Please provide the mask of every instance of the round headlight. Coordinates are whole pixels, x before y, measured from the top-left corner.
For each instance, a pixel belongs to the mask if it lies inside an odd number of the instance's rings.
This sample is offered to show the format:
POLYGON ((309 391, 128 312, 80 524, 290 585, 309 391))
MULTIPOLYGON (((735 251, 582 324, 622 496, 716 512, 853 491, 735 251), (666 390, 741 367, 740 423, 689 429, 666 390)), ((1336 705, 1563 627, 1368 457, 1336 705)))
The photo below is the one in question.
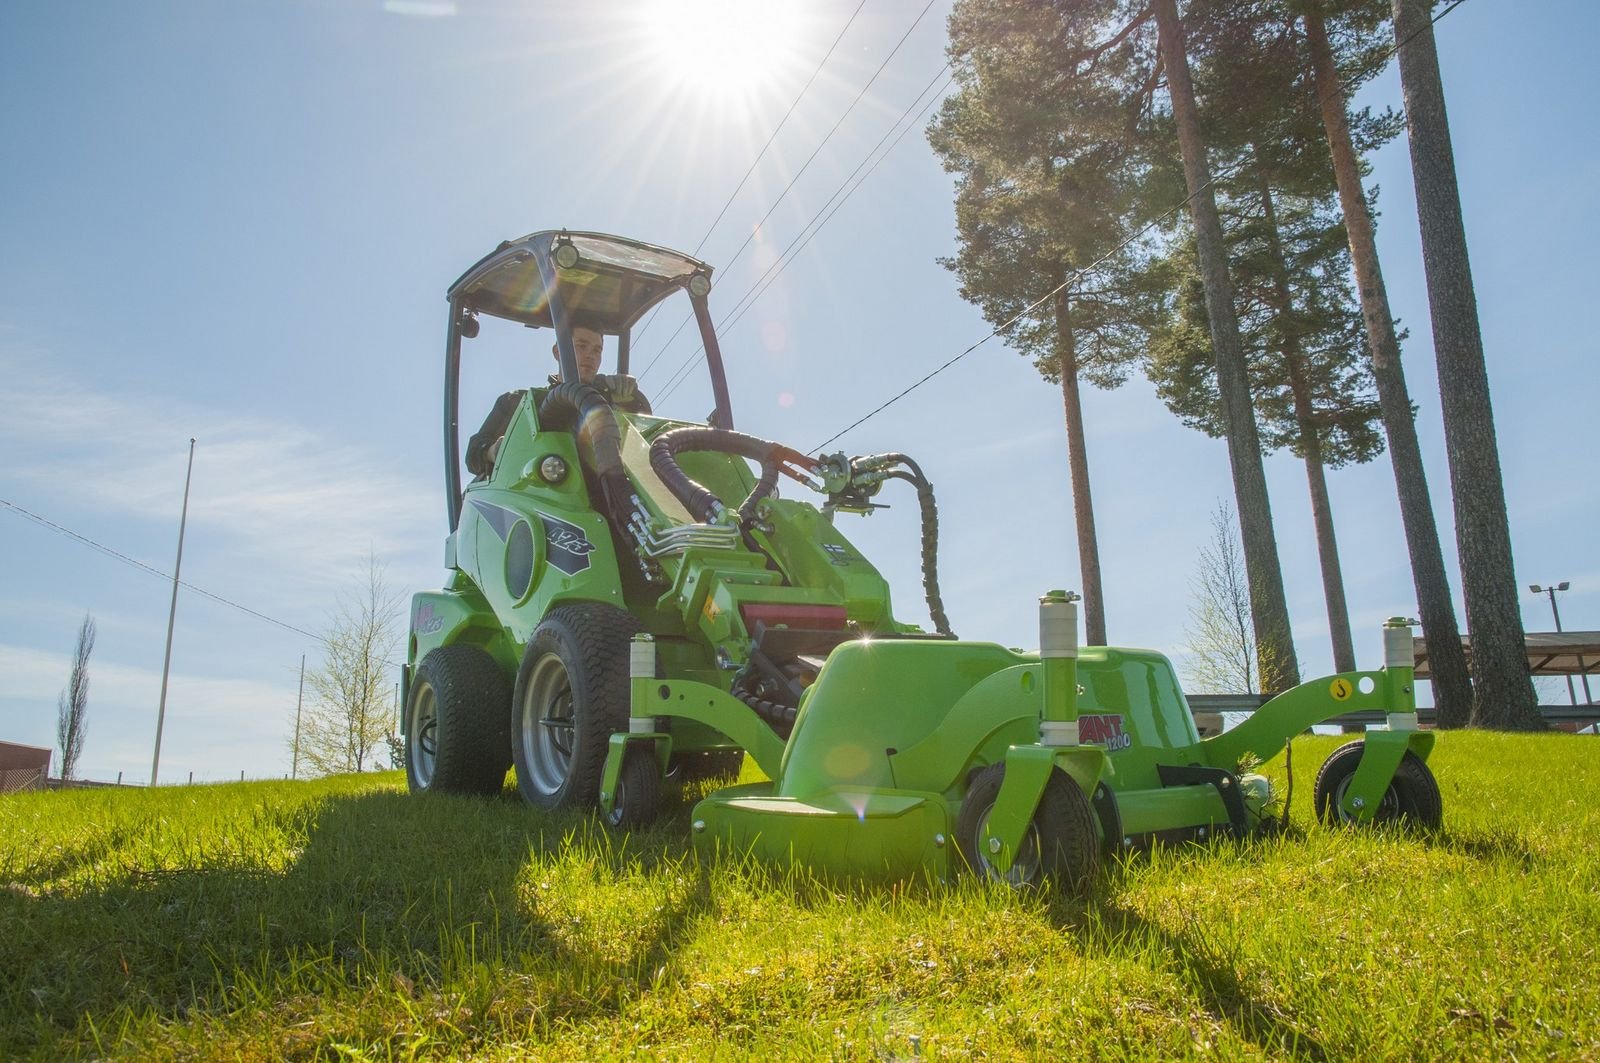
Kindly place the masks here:
POLYGON ((691 277, 688 283, 689 292, 696 298, 703 298, 710 292, 711 282, 706 275, 697 273, 691 277))
POLYGON ((578 250, 570 241, 560 241, 554 249, 553 256, 555 263, 559 268, 568 269, 575 267, 581 259, 578 250))
POLYGON ((540 461, 538 468, 540 476, 547 482, 553 485, 563 482, 569 473, 568 465, 562 457, 553 454, 545 457, 540 461))

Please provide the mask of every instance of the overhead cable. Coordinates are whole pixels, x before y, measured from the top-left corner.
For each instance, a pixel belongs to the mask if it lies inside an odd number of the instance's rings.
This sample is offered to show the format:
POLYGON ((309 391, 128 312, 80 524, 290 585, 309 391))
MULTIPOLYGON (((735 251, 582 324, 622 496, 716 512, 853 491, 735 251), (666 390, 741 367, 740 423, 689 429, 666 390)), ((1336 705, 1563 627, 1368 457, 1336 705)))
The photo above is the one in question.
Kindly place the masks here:
MULTIPOLYGON (((826 52, 778 122, 743 176, 726 200, 692 252, 693 257, 697 258, 707 241, 774 142, 777 136, 808 91, 864 7, 867 0, 861 0, 826 52)), ((661 307, 658 303, 631 342, 636 343, 641 340, 661 307)))
MULTIPOLYGON (((929 0, 841 115, 789 181, 765 213, 756 223, 734 254, 721 268, 726 271, 740 258, 753 239, 796 183, 860 102, 936 1, 929 0)), ((638 376, 641 381, 692 318, 691 314, 685 316, 671 335, 638 376)))
MULTIPOLYGON (((156 567, 120 552, 81 533, 66 527, 1 497, 0 504, 28 520, 91 548, 115 560, 170 582, 173 577, 156 567)), ((178 585, 202 596, 284 629, 307 637, 326 646, 331 645, 327 638, 180 579, 178 585)), ((398 668, 398 663, 384 658, 383 663, 398 668)))
MULTIPOLYGON (((1222 180, 1235 176, 1244 167, 1242 162, 1220 174, 1215 174, 1203 184, 1089 265, 1080 269, 987 334, 866 414, 809 451, 815 454, 896 403, 976 350, 989 340, 1005 332, 1031 311, 1073 284, 1187 205, 1198 195, 1222 180)), ((1380 71, 1390 58, 1425 29, 1435 24, 1466 1, 1454 1, 1434 15, 1426 26, 1414 31, 1383 52, 1363 69, 1318 101, 1319 106, 1334 96, 1351 92, 1380 71)))

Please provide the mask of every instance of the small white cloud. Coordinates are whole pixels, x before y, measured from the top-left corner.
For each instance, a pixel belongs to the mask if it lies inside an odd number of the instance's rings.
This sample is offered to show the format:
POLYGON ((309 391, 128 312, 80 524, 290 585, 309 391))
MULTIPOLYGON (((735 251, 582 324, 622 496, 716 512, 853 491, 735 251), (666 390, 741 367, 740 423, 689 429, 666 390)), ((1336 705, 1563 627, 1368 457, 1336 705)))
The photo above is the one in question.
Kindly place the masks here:
POLYGON ((452 0, 384 0, 383 9, 387 13, 410 17, 433 18, 455 16, 458 12, 458 5, 452 0))
POLYGON ((224 552, 242 569, 281 572, 306 585, 339 585, 364 568, 367 556, 405 564, 433 552, 437 540, 434 485, 398 473, 374 449, 334 443, 302 426, 258 416, 229 415, 159 396, 97 392, 88 384, 41 371, 19 372, 15 359, 0 351, 0 400, 9 415, 0 422, 0 447, 28 457, 0 469, 0 480, 26 489, 6 491, 20 504, 77 506, 89 492, 98 513, 170 523, 181 488, 185 427, 198 438, 189 508, 190 539, 224 552), (98 441, 117 439, 114 455, 108 459, 98 441))

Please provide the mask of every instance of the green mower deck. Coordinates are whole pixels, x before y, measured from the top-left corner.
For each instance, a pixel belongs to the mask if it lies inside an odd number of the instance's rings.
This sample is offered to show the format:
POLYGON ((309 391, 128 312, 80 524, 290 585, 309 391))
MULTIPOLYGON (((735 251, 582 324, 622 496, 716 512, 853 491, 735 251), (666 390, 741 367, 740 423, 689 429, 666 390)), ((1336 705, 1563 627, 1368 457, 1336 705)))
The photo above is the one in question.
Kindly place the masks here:
MULTIPOLYGON (((743 853, 853 876, 949 878, 968 868, 1021 884, 1046 874, 1081 879, 1101 853, 1156 840, 1224 833, 1242 837, 1271 829, 1272 787, 1266 778, 1241 769, 1275 755, 1294 734, 1341 712, 1377 708, 1388 713, 1388 729, 1368 731, 1353 776, 1343 779, 1329 818, 1354 823, 1427 816, 1406 792, 1396 793, 1396 771, 1409 752, 1420 766, 1432 749, 1433 734, 1416 729, 1409 623, 1393 619, 1383 629, 1390 665, 1379 671, 1346 673, 1307 682, 1272 699, 1240 727, 1202 741, 1168 659, 1152 651, 1075 645, 1076 609, 1072 596, 1054 591, 1041 600, 1041 652, 1027 654, 984 642, 859 640, 835 648, 806 696, 787 744, 753 742, 746 748, 772 781, 722 789, 698 803, 693 812, 694 841, 702 851, 743 853)), ((635 639, 631 732, 615 736, 602 784, 601 807, 613 815, 629 798, 617 785, 630 749, 661 761, 672 739, 656 727, 662 717, 694 720, 714 729, 737 729, 740 706, 705 684, 656 680, 648 635, 635 639)), ((618 822, 649 818, 622 814, 618 822)))

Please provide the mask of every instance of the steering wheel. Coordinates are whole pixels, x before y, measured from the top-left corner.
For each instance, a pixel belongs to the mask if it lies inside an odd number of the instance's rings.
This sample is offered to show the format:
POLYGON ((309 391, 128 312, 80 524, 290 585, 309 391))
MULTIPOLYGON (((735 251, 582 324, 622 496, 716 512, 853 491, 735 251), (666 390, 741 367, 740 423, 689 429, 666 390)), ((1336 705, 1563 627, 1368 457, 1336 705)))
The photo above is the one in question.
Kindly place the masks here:
POLYGON ((789 447, 730 430, 695 427, 672 429, 655 438, 650 447, 650 464, 664 484, 698 521, 710 523, 727 507, 719 497, 684 473, 677 461, 676 454, 685 451, 711 451, 732 454, 757 462, 761 467, 761 475, 756 485, 737 508, 740 525, 749 524, 759 503, 773 494, 780 473, 817 491, 821 488, 808 474, 818 470, 819 461, 789 447))

